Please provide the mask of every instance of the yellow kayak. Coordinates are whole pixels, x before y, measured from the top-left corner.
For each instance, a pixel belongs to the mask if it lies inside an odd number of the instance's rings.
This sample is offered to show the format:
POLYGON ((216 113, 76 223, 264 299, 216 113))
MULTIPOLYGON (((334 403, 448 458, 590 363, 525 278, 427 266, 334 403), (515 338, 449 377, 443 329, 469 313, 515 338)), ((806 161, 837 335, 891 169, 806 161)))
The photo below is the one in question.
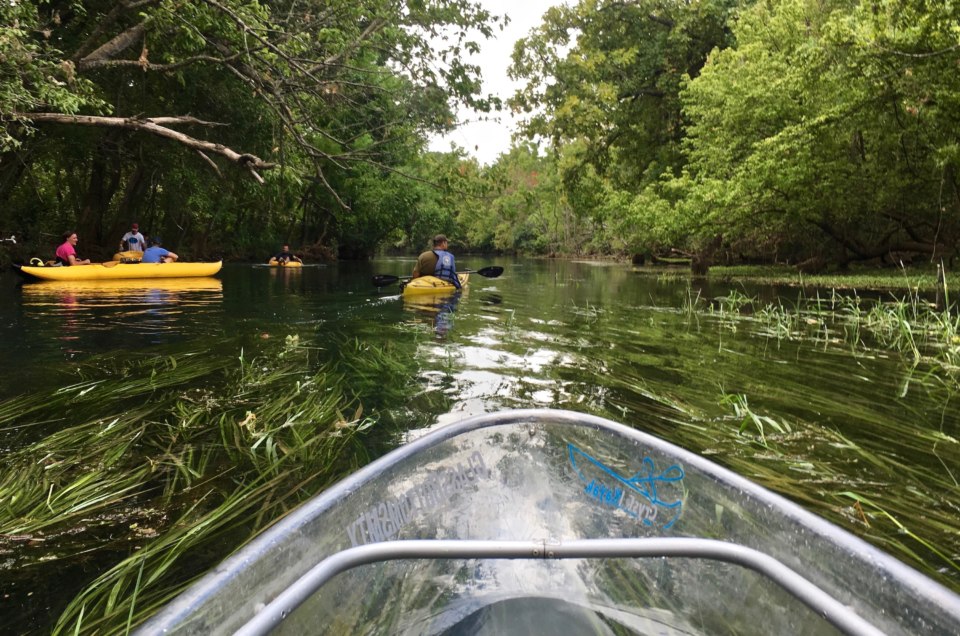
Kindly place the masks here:
POLYGON ((275 258, 271 258, 268 263, 272 267, 298 268, 303 266, 303 263, 299 261, 292 261, 278 262, 275 258))
POLYGON ((129 250, 127 251, 119 252, 115 253, 112 260, 115 261, 126 261, 124 262, 136 261, 138 262, 142 260, 143 251, 129 250))
MULTIPOLYGON (((403 295, 433 294, 457 291, 456 288, 452 283, 433 276, 422 276, 408 281, 403 288, 403 295)), ((467 285, 469 278, 469 273, 457 273, 462 287, 467 285)))
POLYGON ((176 278, 201 277, 212 276, 219 272, 222 266, 222 261, 212 262, 135 263, 129 264, 116 261, 82 266, 15 266, 23 277, 33 280, 77 281, 85 280, 133 279, 176 278))

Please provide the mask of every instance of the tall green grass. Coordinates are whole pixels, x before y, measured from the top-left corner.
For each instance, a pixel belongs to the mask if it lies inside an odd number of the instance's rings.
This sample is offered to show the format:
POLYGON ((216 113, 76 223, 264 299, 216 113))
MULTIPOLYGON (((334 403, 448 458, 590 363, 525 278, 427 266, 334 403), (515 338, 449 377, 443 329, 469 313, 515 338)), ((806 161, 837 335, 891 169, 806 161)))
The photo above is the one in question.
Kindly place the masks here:
POLYGON ((762 305, 754 298, 736 291, 714 299, 712 303, 690 294, 683 308, 686 314, 705 313, 719 318, 721 327, 735 331, 751 324, 758 335, 786 340, 811 340, 828 345, 843 344, 855 351, 884 350, 901 354, 914 367, 923 366, 960 389, 960 311, 956 305, 947 305, 947 309, 939 309, 922 299, 915 291, 901 297, 891 295, 885 299, 862 298, 856 291, 842 292, 834 289, 825 297, 816 292, 813 296, 807 296, 801 291, 792 304, 780 300, 762 305))
MULTIPOLYGON (((726 413, 717 417, 703 412, 696 418, 703 426, 683 426, 684 441, 725 465, 846 526, 858 534, 955 587, 960 565, 955 529, 957 516, 956 497, 960 474, 956 467, 959 444, 951 421, 936 423, 911 419, 912 407, 907 406, 903 417, 883 419, 851 436, 821 422, 779 416, 765 411, 763 398, 796 391, 796 387, 766 386, 761 394, 729 393, 722 389, 718 401, 726 413), (884 438, 897 442, 884 445, 884 438)), ((896 297, 892 293, 863 295, 854 290, 797 291, 795 299, 763 303, 738 291, 711 299, 689 290, 681 310, 691 324, 711 323, 723 338, 727 332, 850 352, 851 374, 855 374, 857 357, 898 359, 903 371, 899 399, 913 386, 921 392, 921 403, 929 393, 949 401, 960 389, 960 312, 944 293, 946 310, 928 302, 915 288, 896 297)), ((864 421, 855 399, 847 406, 842 389, 824 410, 838 414, 849 408, 849 422, 864 421)), ((819 410, 812 407, 797 409, 809 413, 819 410)), ((944 402, 943 413, 952 412, 944 402)))
POLYGON ((0 473, 0 542, 17 552, 17 562, 27 570, 23 583, 55 578, 57 570, 79 561, 94 574, 49 628, 52 633, 121 633, 139 624, 200 575, 313 494, 371 460, 364 436, 392 435, 392 431, 378 431, 357 400, 355 389, 373 380, 372 368, 388 369, 411 378, 409 357, 400 351, 363 347, 358 341, 341 342, 339 356, 327 362, 310 364, 308 348, 291 338, 256 356, 224 361, 193 354, 136 361, 99 361, 86 369, 90 377, 46 395, 16 398, 0 405, 0 434, 13 442, 0 473))

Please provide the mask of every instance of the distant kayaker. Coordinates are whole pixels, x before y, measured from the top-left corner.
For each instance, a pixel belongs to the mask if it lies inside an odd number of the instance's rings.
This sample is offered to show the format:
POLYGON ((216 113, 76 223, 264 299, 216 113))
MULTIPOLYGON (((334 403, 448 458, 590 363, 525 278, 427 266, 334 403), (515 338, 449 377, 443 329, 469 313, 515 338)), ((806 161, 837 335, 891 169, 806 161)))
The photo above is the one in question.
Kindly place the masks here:
POLYGON ((138 223, 133 223, 130 230, 126 233, 123 236, 120 243, 120 251, 132 251, 143 252, 145 248, 145 238, 139 231, 138 223))
POLYGON ((62 244, 57 248, 55 253, 56 261, 62 265, 71 266, 86 265, 90 265, 91 261, 88 259, 78 259, 75 248, 78 241, 77 232, 69 231, 63 234, 62 240, 62 244))
POLYGON ((284 244, 281 251, 272 257, 271 260, 283 265, 288 262, 297 262, 302 263, 301 259, 290 251, 289 246, 290 245, 284 244))
POLYGON ((178 255, 166 249, 161 246, 161 239, 158 237, 151 237, 149 240, 149 247, 144 251, 141 263, 166 263, 173 262, 178 260, 178 255))
POLYGON ((448 250, 448 240, 445 235, 439 234, 433 238, 433 249, 424 252, 419 256, 412 274, 413 279, 421 276, 432 275, 453 284, 458 289, 462 288, 459 279, 456 273, 454 256, 448 250))

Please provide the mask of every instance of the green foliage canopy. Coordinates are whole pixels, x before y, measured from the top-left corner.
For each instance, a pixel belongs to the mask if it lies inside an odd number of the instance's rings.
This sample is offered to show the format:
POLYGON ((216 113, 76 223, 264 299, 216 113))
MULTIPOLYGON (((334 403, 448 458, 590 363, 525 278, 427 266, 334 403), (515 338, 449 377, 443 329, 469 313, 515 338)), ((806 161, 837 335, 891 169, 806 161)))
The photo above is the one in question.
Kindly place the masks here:
POLYGON ((483 110, 500 107, 498 98, 480 94, 479 68, 463 60, 463 51, 474 50, 501 20, 472 0, 287 2, 232 0, 126 0, 119 2, 12 2, 0 7, 0 113, 0 193, 15 201, 18 218, 0 218, 0 224, 23 232, 52 231, 70 218, 84 234, 102 242, 135 216, 147 218, 153 232, 189 227, 190 234, 209 232, 214 216, 220 227, 262 236, 263 219, 272 220, 278 234, 300 225, 302 241, 325 240, 336 245, 338 237, 329 235, 332 210, 346 210, 358 196, 348 187, 372 182, 351 177, 351 171, 387 173, 405 164, 422 150, 428 133, 450 128, 453 109, 460 104, 483 110), (185 211, 173 191, 185 187, 206 192, 185 211), (257 193, 238 182, 234 172, 268 186, 257 193))

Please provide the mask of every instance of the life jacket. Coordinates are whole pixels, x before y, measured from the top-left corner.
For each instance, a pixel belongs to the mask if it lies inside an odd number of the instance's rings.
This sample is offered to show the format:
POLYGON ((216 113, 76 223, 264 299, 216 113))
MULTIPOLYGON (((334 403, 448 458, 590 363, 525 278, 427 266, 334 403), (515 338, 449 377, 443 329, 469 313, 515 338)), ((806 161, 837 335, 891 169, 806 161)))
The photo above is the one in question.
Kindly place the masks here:
POLYGON ((443 250, 433 250, 437 257, 437 263, 434 272, 434 276, 452 283, 459 289, 461 287, 458 276, 456 274, 454 257, 450 252, 443 250))

